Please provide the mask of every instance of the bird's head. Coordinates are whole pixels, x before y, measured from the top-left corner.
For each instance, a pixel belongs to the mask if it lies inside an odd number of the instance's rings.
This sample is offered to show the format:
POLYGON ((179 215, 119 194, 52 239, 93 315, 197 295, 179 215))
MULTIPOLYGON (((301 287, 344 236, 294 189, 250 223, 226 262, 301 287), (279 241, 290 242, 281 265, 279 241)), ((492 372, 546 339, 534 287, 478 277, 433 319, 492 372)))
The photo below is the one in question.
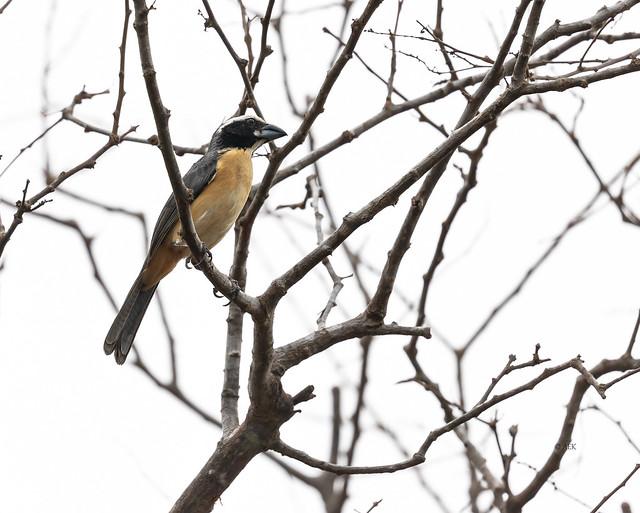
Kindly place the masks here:
POLYGON ((267 123, 261 118, 254 114, 248 114, 236 117, 227 120, 223 123, 214 134, 211 143, 213 147, 219 150, 223 150, 235 148, 249 150, 253 153, 259 147, 268 142, 287 135, 285 131, 278 127, 267 123))

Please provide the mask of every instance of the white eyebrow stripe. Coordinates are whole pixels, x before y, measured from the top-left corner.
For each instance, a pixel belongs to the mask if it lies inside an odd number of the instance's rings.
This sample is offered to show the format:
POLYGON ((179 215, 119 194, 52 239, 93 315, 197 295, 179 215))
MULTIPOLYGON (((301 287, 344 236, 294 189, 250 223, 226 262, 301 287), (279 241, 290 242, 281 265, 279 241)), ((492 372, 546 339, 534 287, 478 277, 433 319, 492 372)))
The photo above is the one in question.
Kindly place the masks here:
POLYGON ((220 127, 220 129, 225 127, 229 125, 234 122, 239 121, 250 119, 254 119, 259 122, 266 123, 263 119, 258 116, 254 114, 247 114, 239 116, 232 118, 231 118, 222 123, 220 127))

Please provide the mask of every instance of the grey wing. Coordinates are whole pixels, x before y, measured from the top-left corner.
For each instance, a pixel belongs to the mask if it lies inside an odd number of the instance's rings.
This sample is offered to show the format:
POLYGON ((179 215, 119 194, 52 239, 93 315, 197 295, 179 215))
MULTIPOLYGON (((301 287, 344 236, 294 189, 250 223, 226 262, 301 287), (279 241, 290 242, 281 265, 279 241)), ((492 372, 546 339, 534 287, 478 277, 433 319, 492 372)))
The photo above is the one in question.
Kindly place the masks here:
MULTIPOLYGON (((217 158, 217 152, 212 152, 212 154, 206 154, 193 165, 183 178, 186 187, 192 190, 194 198, 198 196, 209 182, 214 178, 216 170, 217 158)), ((171 195, 165 204, 156 222, 153 233, 147 258, 149 258, 159 247, 164 239, 169 233, 178 220, 178 214, 177 209, 173 195, 171 195)))

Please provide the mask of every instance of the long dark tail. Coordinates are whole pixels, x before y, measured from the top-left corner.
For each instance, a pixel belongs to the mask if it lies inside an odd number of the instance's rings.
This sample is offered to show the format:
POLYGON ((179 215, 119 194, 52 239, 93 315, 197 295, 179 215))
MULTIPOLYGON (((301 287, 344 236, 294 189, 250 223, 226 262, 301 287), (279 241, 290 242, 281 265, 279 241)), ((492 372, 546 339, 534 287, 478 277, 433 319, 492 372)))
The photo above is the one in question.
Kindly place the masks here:
POLYGON ((148 289, 143 289, 142 276, 139 275, 128 294, 120 310, 116 316, 108 333, 103 346, 106 354, 115 353, 116 362, 121 365, 125 362, 127 356, 132 346, 134 339, 145 313, 158 285, 156 285, 148 289))

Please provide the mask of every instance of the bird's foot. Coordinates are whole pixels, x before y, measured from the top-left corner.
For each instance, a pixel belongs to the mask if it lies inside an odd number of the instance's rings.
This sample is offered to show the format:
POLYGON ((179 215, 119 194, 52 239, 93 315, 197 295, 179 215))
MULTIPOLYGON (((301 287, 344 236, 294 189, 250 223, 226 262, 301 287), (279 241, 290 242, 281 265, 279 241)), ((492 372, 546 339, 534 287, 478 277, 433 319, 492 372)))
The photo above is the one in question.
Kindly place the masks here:
POLYGON ((229 302, 222 306, 228 306, 236 299, 238 295, 241 291, 241 289, 238 283, 235 279, 231 278, 230 279, 230 280, 232 284, 232 290, 229 298, 229 302))
MULTIPOLYGON (((231 292, 229 296, 229 302, 223 305, 225 307, 230 305, 237 297, 241 289, 238 283, 234 278, 229 278, 232 284, 232 288, 231 292)), ((220 298, 226 297, 220 293, 216 287, 213 288, 213 293, 215 297, 220 298)))
POLYGON ((185 265, 187 269, 191 269, 192 267, 199 268, 202 263, 206 261, 211 263, 212 259, 212 255, 210 250, 202 243, 201 249, 203 252, 203 257, 197 262, 193 262, 191 256, 186 258, 185 265))

